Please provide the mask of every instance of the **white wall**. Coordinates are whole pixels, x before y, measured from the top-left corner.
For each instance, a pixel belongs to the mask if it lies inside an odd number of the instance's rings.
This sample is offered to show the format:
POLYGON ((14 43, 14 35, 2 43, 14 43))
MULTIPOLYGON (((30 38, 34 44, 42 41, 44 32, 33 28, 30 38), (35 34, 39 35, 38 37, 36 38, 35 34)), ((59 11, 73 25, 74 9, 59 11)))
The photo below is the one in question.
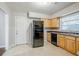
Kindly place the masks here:
POLYGON ((29 12, 29 17, 33 17, 40 18, 50 18, 50 15, 43 14, 41 13, 33 12, 29 12))
POLYGON ((13 47, 14 45, 15 47, 15 21, 14 16, 11 12, 9 18, 9 45, 10 47, 9 48, 13 47))
MULTIPOLYGON (((0 7, 4 12, 5 10, 5 13, 9 15, 9 10, 7 6, 6 7, 5 3, 0 3, 0 7)), ((7 30, 6 34, 7 32, 7 37, 9 35, 7 30)), ((6 50, 8 46, 8 44, 6 46, 6 50)), ((7 41, 4 43, 8 43, 9 42, 7 41)), ((5 39, 8 40, 8 37, 5 39)), ((7 27, 7 29, 8 29, 8 28, 7 27)), ((5 36, 4 35, 4 37, 5 37, 5 36)))
POLYGON ((7 20, 6 22, 7 26, 6 31, 6 35, 5 39, 6 37, 7 48, 6 49, 10 48, 14 43, 14 36, 15 38, 14 31, 15 33, 13 26, 14 28, 14 21, 13 16, 10 10, 6 4, 7 3, 1 2, 0 3, 0 8, 5 11, 5 12, 7 16, 6 19, 7 17, 6 21, 7 20))
POLYGON ((79 11, 79 3, 78 2, 74 4, 65 8, 61 10, 60 10, 54 14, 53 13, 51 17, 53 17, 51 18, 58 16, 63 16, 74 12, 79 11))
MULTIPOLYGON (((29 32, 32 32, 30 28, 32 27, 30 27, 33 20, 42 20, 40 19, 31 19, 27 18, 27 13, 18 12, 14 12, 14 16, 25 16, 26 18, 26 33, 25 31, 26 35, 26 41, 27 39, 26 43, 28 43, 30 38, 32 37, 29 37, 31 33, 29 32)), ((47 18, 45 17, 49 18, 49 14, 48 16, 44 14, 34 13, 34 12, 31 14, 30 15, 35 17, 39 17, 40 14, 40 18, 42 15, 42 18, 47 18)), ((15 32, 15 34, 16 34, 16 33, 15 32)))

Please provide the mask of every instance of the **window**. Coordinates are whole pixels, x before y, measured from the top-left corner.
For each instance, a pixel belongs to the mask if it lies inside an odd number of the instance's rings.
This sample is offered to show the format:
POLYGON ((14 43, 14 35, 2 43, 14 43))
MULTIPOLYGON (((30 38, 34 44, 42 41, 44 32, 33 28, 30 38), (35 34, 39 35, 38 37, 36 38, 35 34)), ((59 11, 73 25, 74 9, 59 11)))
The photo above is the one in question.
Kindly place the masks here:
POLYGON ((60 18, 60 26, 61 24, 60 29, 62 30, 75 31, 79 31, 79 12, 78 12, 71 14, 60 18))

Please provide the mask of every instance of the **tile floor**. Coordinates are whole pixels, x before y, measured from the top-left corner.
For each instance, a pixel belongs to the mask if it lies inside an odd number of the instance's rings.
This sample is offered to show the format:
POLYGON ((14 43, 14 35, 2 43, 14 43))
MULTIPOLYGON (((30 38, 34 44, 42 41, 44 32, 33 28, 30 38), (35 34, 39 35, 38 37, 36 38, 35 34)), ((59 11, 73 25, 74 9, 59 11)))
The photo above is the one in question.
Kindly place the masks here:
POLYGON ((30 47, 27 45, 23 45, 15 46, 15 47, 10 49, 3 54, 3 56, 75 56, 61 48, 55 46, 47 42, 45 42, 43 47, 34 48, 30 47))

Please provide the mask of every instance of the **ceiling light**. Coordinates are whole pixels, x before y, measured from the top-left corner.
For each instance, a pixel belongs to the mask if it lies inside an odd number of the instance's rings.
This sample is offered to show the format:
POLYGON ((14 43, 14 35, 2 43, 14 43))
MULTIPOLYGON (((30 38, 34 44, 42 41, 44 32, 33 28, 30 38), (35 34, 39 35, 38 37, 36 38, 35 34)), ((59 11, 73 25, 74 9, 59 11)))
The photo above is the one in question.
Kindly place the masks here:
POLYGON ((49 3, 47 2, 40 2, 37 4, 42 5, 47 5, 49 3))
POLYGON ((36 2, 37 5, 47 5, 54 4, 56 2, 36 2))

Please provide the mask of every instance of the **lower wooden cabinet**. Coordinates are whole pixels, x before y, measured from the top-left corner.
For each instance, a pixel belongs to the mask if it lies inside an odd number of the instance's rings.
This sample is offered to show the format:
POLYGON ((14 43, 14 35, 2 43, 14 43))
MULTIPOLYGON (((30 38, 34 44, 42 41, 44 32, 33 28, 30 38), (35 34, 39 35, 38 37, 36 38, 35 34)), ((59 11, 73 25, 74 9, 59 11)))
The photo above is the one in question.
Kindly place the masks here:
POLYGON ((62 47, 60 48, 65 48, 65 40, 63 35, 59 35, 59 41, 58 46, 62 47))
MULTIPOLYGON (((72 54, 76 54, 76 47, 75 41, 75 37, 63 35, 59 35, 58 38, 58 46, 65 49, 66 50, 72 53, 72 54)), ((76 46, 78 47, 79 49, 79 46, 76 46)), ((76 44, 78 45, 78 43, 76 44)))
POLYGON ((79 38, 77 38, 76 41, 76 52, 79 52, 79 38))
POLYGON ((75 37, 73 41, 73 39, 66 38, 65 43, 66 41, 65 49, 73 54, 76 54, 76 50, 75 43, 75 37))
POLYGON ((51 43, 51 32, 47 32, 47 41, 51 43))

